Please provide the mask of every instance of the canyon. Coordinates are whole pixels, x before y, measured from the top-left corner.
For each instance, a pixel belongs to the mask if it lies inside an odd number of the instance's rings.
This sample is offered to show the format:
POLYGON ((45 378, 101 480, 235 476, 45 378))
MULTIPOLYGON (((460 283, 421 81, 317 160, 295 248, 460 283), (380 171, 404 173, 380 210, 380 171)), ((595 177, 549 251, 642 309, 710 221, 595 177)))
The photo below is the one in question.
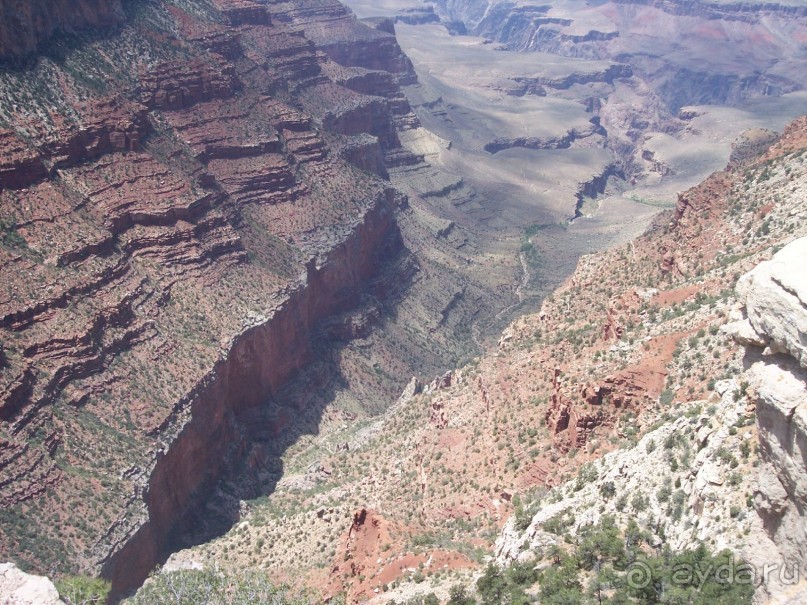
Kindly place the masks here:
MULTIPOLYGON (((739 337, 754 346, 782 340, 777 328, 755 322, 748 293, 733 294, 735 278, 804 233, 804 119, 784 128, 805 106, 804 10, 798 4, 640 1, 552 3, 388 0, 381 2, 215 0, 89 0, 85 2, 4 2, 0 41, 0 557, 35 573, 102 575, 117 600, 135 591, 155 568, 265 569, 275 580, 316 588, 323 596, 378 603, 419 594, 424 571, 443 599, 454 581, 471 582, 488 552, 507 565, 546 537, 540 525, 569 506, 597 508, 600 483, 576 491, 574 475, 599 460, 603 483, 614 466, 634 465, 638 450, 613 451, 688 430, 690 416, 706 427, 704 404, 724 410, 704 442, 705 457, 742 447, 731 426, 758 445, 764 476, 746 538, 719 542, 739 553, 765 534, 770 553, 803 554, 803 543, 790 530, 803 520, 802 467, 787 461, 777 397, 756 386, 758 430, 743 422, 751 395, 737 380, 743 357, 721 327, 740 300, 758 335, 739 337), (548 497, 558 501, 530 521, 526 539, 511 518, 518 506, 548 497), (730 54, 744 36, 756 40, 740 58, 730 54)), ((701 541, 728 535, 726 512, 754 488, 753 459, 743 460, 747 478, 726 496, 708 491, 716 466, 680 478, 689 498, 720 502, 699 519, 701 541)), ((691 544, 683 536, 686 520, 665 530, 677 547, 691 544)), ((784 587, 761 585, 757 595, 777 595, 784 587)))
MULTIPOLYGON (((775 473, 788 473, 781 485, 796 485, 800 458, 792 446, 796 431, 764 428, 761 406, 745 375, 746 354, 721 327, 734 319, 743 295, 734 294, 737 278, 771 256, 782 244, 805 236, 805 119, 798 120, 760 157, 754 145, 738 145, 731 165, 680 196, 675 211, 663 213, 644 236, 608 251, 584 256, 573 275, 533 314, 527 314, 507 327, 494 351, 425 385, 414 381, 384 417, 351 428, 346 438, 339 430, 299 443, 286 454, 289 473, 269 498, 254 503, 240 524, 225 537, 171 557, 175 567, 221 564, 232 570, 255 565, 286 581, 307 572, 310 583, 327 587, 331 596, 345 589, 351 601, 387 602, 423 598, 431 591, 444 601, 455 584, 473 585, 489 551, 505 565, 532 561, 542 568, 552 545, 573 544, 597 520, 616 513, 621 524, 634 519, 650 536, 648 549, 662 544, 678 550, 702 542, 717 550, 726 548, 759 566, 761 557, 793 570, 797 550, 767 520, 768 500, 760 460, 766 433, 776 435, 775 473)), ((779 490, 773 495, 777 519, 786 514, 788 528, 800 518, 800 497, 779 490)), ((760 574, 756 602, 784 598, 790 589, 796 602, 804 595, 799 587, 767 585, 760 574)))
MULTIPOLYGON (((453 266, 471 261, 431 231, 430 222, 441 221, 374 174, 401 165, 417 170, 423 160, 400 146, 396 126, 416 122, 396 83, 415 76, 390 34, 359 25, 339 3, 268 6, 247 2, 222 2, 216 5, 126 3, 123 29, 99 30, 97 21, 60 21, 57 6, 45 31, 60 31, 41 56, 23 56, 4 73, 3 92, 3 368, 3 548, 41 569, 69 560, 76 570, 100 570, 120 593, 137 586, 181 537, 224 473, 247 458, 249 412, 280 396, 292 379, 311 381, 310 393, 355 387, 365 401, 382 400, 403 387, 407 374, 431 370, 457 354, 462 319, 499 297, 494 288, 511 278, 508 270, 485 269, 484 277, 458 273, 453 266), (352 40, 357 31, 390 73, 334 64, 313 42, 322 21, 352 40), (338 345, 381 321, 394 325, 386 342, 370 351, 340 349, 338 345), (444 256, 420 259, 405 248, 405 237, 444 256), (436 318, 417 333, 404 332, 410 314, 436 318), (407 311, 387 320, 390 308, 405 296, 407 311), (61 524, 67 518, 84 519, 78 527, 61 524), (120 69, 137 56, 143 63, 120 69), (385 95, 366 95, 349 86, 385 95)), ((283 407, 267 430, 279 432, 291 422, 283 407)), ((316 417, 323 409, 314 401, 294 403, 316 417)), ((328 51, 340 57, 347 46, 334 42, 328 51)), ((32 50, 27 40, 16 52, 32 50)), ((272 466, 269 452, 260 463, 272 466)))

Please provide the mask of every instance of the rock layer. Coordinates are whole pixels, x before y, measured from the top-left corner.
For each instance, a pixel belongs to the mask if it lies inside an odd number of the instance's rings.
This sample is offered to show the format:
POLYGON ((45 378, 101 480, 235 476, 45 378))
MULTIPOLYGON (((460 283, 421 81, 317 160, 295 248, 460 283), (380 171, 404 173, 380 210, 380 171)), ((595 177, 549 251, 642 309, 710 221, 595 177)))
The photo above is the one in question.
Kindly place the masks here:
POLYGON ((769 261, 761 264, 739 280, 737 287, 738 298, 743 307, 746 322, 736 327, 745 332, 749 326, 755 336, 746 337, 754 344, 767 346, 771 353, 784 353, 794 358, 807 369, 807 275, 803 270, 802 264, 807 256, 807 239, 801 239, 788 244, 769 261))
MULTIPOLYGON (((79 43, 63 49, 69 70, 45 56, 26 67, 23 85, 16 71, 0 71, 7 128, 0 133, 0 271, 0 327, 3 343, 0 359, 0 499, 4 510, 0 549, 37 566, 64 565, 63 572, 105 573, 117 594, 137 586, 168 553, 228 468, 238 464, 249 444, 240 416, 267 403, 318 356, 322 322, 364 304, 365 297, 404 291, 373 282, 392 264, 407 259, 396 217, 406 199, 381 178, 354 170, 345 160, 386 177, 384 154, 402 154, 395 126, 414 119, 395 80, 412 76, 393 35, 361 24, 339 3, 292 2, 269 5, 239 0, 219 0, 213 3, 140 3, 120 29, 80 33, 79 28, 111 24, 124 15, 117 3, 50 3, 47 24, 38 3, 29 3, 37 30, 3 38, 7 52, 27 52, 53 31, 75 29, 79 43), (351 56, 373 58, 372 68, 335 65, 314 41, 324 31, 343 32, 332 54, 352 64, 351 56), (70 518, 88 519, 74 534, 61 535, 70 518), (84 45, 92 47, 90 64, 85 64, 84 45)), ((366 338, 369 327, 354 332, 366 338)))

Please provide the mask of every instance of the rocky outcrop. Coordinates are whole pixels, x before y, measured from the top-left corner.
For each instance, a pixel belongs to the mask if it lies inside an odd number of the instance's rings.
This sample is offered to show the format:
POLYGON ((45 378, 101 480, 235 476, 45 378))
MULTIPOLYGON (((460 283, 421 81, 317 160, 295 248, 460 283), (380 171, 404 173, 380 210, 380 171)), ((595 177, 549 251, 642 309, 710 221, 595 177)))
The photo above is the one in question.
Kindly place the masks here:
POLYGON ((0 178, 0 188, 7 188, 16 189, 26 187, 44 178, 47 174, 45 165, 40 155, 30 147, 12 131, 3 129, 0 133, 0 178))
POLYGON ((543 76, 529 78, 520 76, 513 79, 529 90, 539 90, 543 88, 549 88, 557 90, 567 90, 573 86, 594 83, 600 83, 613 84, 614 80, 629 78, 634 74, 631 65, 615 63, 600 71, 583 72, 579 73, 574 72, 560 78, 543 76))
POLYGON ((38 45, 59 30, 71 32, 87 28, 108 27, 119 24, 125 18, 120 0, 30 0, 25 2, 6 0, 0 4, 0 58, 9 58, 21 56, 35 51, 38 45))
POLYGON ((368 134, 360 134, 360 135, 349 137, 339 151, 340 156, 346 161, 360 169, 377 175, 383 178, 388 178, 388 174, 384 158, 384 154, 378 138, 368 134))
POLYGON ((739 551, 754 541, 736 530, 747 527, 749 535, 759 528, 759 523, 731 515, 731 508, 744 503, 743 488, 749 489, 751 477, 739 478, 735 472, 743 442, 751 437, 738 434, 736 427, 745 422, 747 402, 740 396, 740 385, 735 381, 725 381, 717 384, 711 400, 717 412, 699 413, 704 402, 692 406, 688 413, 646 434, 635 446, 608 454, 584 467, 575 479, 556 488, 555 497, 533 504, 538 511, 526 527, 519 528, 513 518, 508 522, 496 544, 496 555, 504 564, 519 560, 534 548, 540 551, 563 541, 557 530, 551 530, 551 522, 563 518, 568 519, 568 531, 572 534, 599 522, 604 515, 612 515, 623 528, 631 519, 649 530, 651 543, 658 547, 666 544, 674 551, 695 547, 701 541, 714 542, 716 549, 729 548, 739 551), (669 462, 674 458, 686 461, 682 464, 669 462), (638 500, 644 502, 645 506, 629 504, 638 500))
MULTIPOLYGON (((787 245, 770 260, 762 263, 738 281, 737 291, 742 317, 725 328, 736 340, 748 348, 746 359, 751 364, 745 376, 755 400, 762 461, 753 501, 771 542, 761 544, 753 555, 755 564, 798 569, 807 559, 807 533, 804 526, 807 513, 807 344, 807 280, 802 266, 807 255, 807 238, 802 238, 787 245)), ((763 595, 777 600, 792 593, 792 572, 785 574, 772 573, 762 585, 763 595)), ((795 581, 805 586, 803 574, 797 573, 795 581)))
POLYGON ((596 118, 592 120, 590 125, 584 129, 573 129, 561 136, 548 138, 528 137, 521 137, 513 139, 505 138, 497 138, 488 143, 484 147, 485 151, 489 153, 494 154, 507 149, 516 148, 539 149, 567 149, 576 141, 600 134, 601 128, 596 118))
POLYGON ((151 125, 146 116, 146 109, 141 105, 133 103, 116 96, 110 96, 86 102, 79 109, 81 120, 79 124, 66 124, 41 146, 42 153, 55 169, 66 168, 105 155, 118 152, 138 152, 151 129, 151 125))
POLYGON ((79 124, 65 124, 35 147, 11 130, 0 131, 0 148, 3 152, 3 159, 0 163, 0 189, 23 189, 42 181, 55 170, 66 168, 106 154, 140 150, 141 143, 152 129, 146 117, 145 107, 114 96, 85 102, 76 108, 79 118, 79 124))
POLYGON ((636 413, 652 405, 663 388, 665 373, 656 369, 648 363, 620 371, 603 379, 599 384, 574 387, 564 383, 560 369, 556 368, 553 374, 552 393, 544 417, 553 437, 553 446, 558 451, 564 452, 585 447, 597 427, 615 425, 619 415, 628 412, 636 413))
POLYGON ((435 23, 439 23, 439 17, 436 13, 433 6, 427 5, 423 7, 403 8, 394 17, 395 23, 399 22, 412 25, 435 23))
POLYGON ((222 60, 210 63, 197 60, 189 62, 174 62, 158 65, 141 74, 140 83, 140 101, 150 109, 176 110, 189 107, 201 101, 207 101, 215 98, 224 99, 232 97, 238 84, 233 65, 222 60))
POLYGON ((732 146, 732 151, 729 162, 733 165, 740 165, 761 155, 777 141, 779 134, 772 130, 758 128, 745 131, 732 146))
POLYGON ((244 25, 271 25, 271 20, 266 5, 250 0, 215 0, 214 4, 229 21, 231 25, 237 26, 244 25))
POLYGON ((139 151, 141 142, 146 138, 151 127, 146 118, 145 107, 114 96, 90 100, 76 108, 80 122, 63 124, 58 130, 40 142, 36 149, 11 130, 0 131, 0 147, 3 151, 3 159, 0 164, 0 188, 19 189, 32 186, 49 176, 52 170, 66 168, 100 156, 116 152, 139 151))
POLYGON ((561 16, 548 5, 521 5, 508 1, 489 0, 485 3, 472 3, 465 0, 442 0, 438 5, 444 21, 459 25, 462 30, 504 43, 513 50, 548 52, 578 58, 603 58, 607 52, 607 43, 618 38, 621 34, 615 29, 604 31, 593 29, 582 31, 569 27, 574 25, 575 19, 561 16))
POLYGON ((671 68, 662 75, 656 87, 659 95, 665 102, 671 113, 675 114, 686 105, 734 105, 740 103, 743 99, 768 96, 779 96, 799 89, 802 85, 797 78, 791 78, 776 74, 754 73, 749 75, 722 73, 718 70, 700 70, 685 67, 677 69, 671 68))
POLYGON ((315 2, 307 0, 299 3, 288 15, 304 30, 306 35, 334 61, 344 66, 386 71, 396 76, 401 84, 416 83, 416 77, 412 63, 400 48, 394 34, 389 32, 389 27, 382 22, 381 27, 371 27, 355 20, 351 12, 336 0, 330 0, 315 2))
POLYGON ((19 569, 12 563, 0 564, 0 602, 6 605, 64 605, 63 601, 59 599, 59 595, 54 585, 48 578, 27 574, 19 569))
POLYGON ((744 345, 766 347, 771 354, 784 354, 793 357, 803 367, 807 368, 807 275, 803 270, 802 264, 807 256, 807 239, 801 239, 788 244, 769 261, 761 264, 740 279, 737 285, 737 292, 745 318, 738 324, 732 324, 744 345))
POLYGON ((580 184, 576 196, 577 201, 573 218, 581 218, 584 214, 584 207, 587 199, 593 199, 605 192, 609 179, 615 177, 624 180, 625 176, 621 169, 615 164, 609 164, 598 174, 593 176, 590 180, 580 184))

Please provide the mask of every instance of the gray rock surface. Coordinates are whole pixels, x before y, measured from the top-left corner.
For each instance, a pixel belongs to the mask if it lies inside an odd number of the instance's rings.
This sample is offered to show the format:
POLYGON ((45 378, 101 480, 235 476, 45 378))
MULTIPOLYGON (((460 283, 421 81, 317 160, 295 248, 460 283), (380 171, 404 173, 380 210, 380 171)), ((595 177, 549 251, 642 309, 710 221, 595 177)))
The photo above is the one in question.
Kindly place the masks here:
POLYGON ((758 570, 767 565, 776 566, 774 572, 758 578, 757 602, 786 603, 807 603, 807 460, 807 325, 807 237, 788 244, 769 261, 762 263, 739 280, 737 287, 743 319, 726 327, 739 343, 749 348, 749 358, 755 361, 745 374, 756 408, 761 460, 754 500, 755 509, 763 524, 767 535, 760 537, 757 547, 750 552, 748 559, 758 570))
POLYGON ((744 320, 735 324, 737 341, 749 345, 767 345, 771 353, 787 353, 796 359, 803 367, 807 367, 807 238, 802 238, 789 243, 769 261, 762 263, 738 280, 737 293, 744 312, 744 320))
POLYGON ((63 601, 59 599, 59 595, 53 583, 46 577, 31 575, 22 571, 12 563, 2 563, 0 567, 0 604, 5 605, 64 605, 63 601))

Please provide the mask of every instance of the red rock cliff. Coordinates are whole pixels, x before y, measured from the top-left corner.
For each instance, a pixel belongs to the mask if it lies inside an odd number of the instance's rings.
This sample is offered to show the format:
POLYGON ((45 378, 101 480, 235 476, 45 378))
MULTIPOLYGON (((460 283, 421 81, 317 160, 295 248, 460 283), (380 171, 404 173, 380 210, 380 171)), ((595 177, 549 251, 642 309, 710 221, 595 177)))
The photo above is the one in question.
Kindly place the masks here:
MULTIPOLYGON (((103 568, 118 592, 135 586, 165 555, 171 538, 244 446, 235 418, 266 401, 311 360, 314 329, 321 320, 356 306, 368 281, 403 251, 395 215, 400 198, 383 180, 354 169, 344 160, 381 162, 382 150, 400 152, 394 124, 413 117, 391 76, 375 78, 388 98, 365 95, 340 84, 369 79, 365 69, 342 70, 305 35, 314 22, 294 14, 309 6, 303 2, 266 5, 244 0, 215 0, 187 13, 188 2, 141 3, 132 19, 92 41, 92 53, 66 49, 70 71, 46 56, 18 70, 0 71, 5 127, 0 133, 0 477, 0 556, 21 558, 33 566, 68 565, 63 571, 93 573, 103 568), (361 107, 372 108, 375 120, 365 120, 361 107)), ((80 3, 28 4, 26 39, 2 36, 14 53, 33 49, 48 31, 117 22, 120 6, 80 3)), ((342 8, 338 19, 365 45, 381 40, 372 29, 352 23, 342 8)), ((384 48, 395 50, 385 34, 384 48)))

